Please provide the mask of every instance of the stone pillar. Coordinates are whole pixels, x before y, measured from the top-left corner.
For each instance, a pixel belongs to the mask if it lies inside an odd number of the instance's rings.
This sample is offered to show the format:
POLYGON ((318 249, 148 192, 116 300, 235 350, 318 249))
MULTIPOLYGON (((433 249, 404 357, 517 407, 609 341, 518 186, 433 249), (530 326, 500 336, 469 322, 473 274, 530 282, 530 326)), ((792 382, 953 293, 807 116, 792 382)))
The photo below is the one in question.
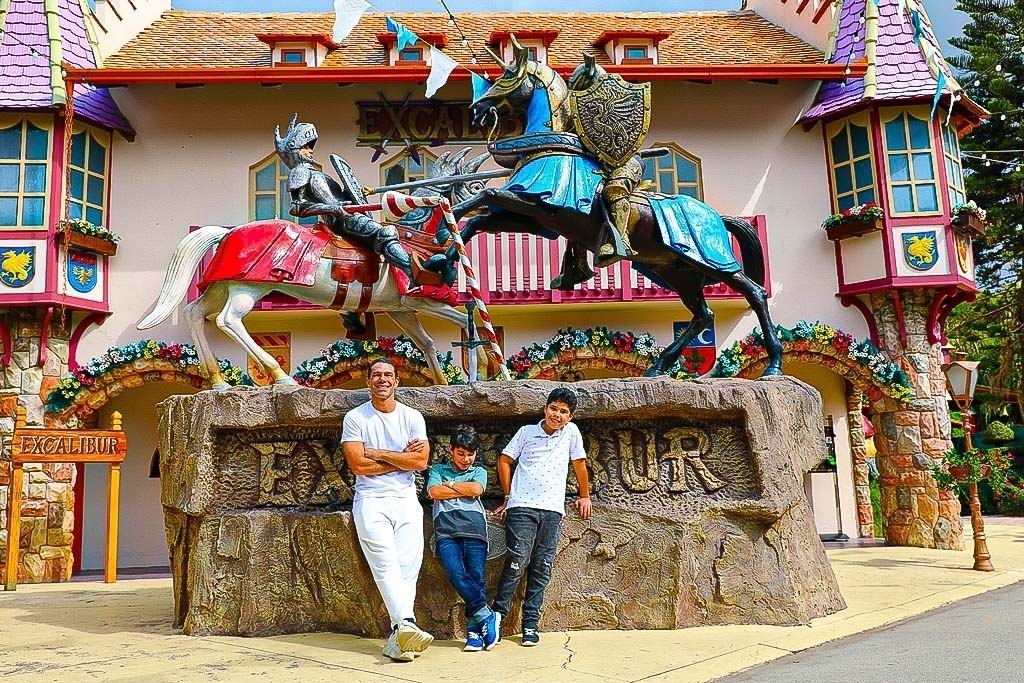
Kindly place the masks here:
POLYGON ((914 398, 907 404, 898 404, 886 398, 872 403, 877 453, 876 460, 881 477, 881 496, 887 543, 897 545, 949 549, 963 549, 959 502, 947 492, 938 489, 930 471, 951 446, 949 417, 945 397, 945 382, 941 367, 941 354, 938 344, 930 344, 927 335, 928 312, 933 293, 927 289, 878 292, 870 295, 870 302, 878 330, 880 351, 908 374, 914 398))
MULTIPOLYGON (((0 391, 0 519, 0 570, 4 568, 7 537, 5 529, 11 466, 10 459, 15 407, 25 406, 29 426, 44 426, 44 406, 46 398, 67 371, 69 331, 60 327, 59 311, 53 312, 43 364, 39 366, 39 352, 43 321, 43 310, 15 308, 7 310, 4 319, 12 338, 11 364, 3 370, 3 385, 0 391)), ((69 580, 71 575, 74 516, 74 500, 75 466, 68 464, 26 465, 22 495, 19 582, 32 583, 69 580)))
POLYGON ((867 463, 867 452, 862 421, 862 408, 861 391, 848 380, 845 385, 846 390, 847 420, 852 459, 852 467, 858 523, 859 537, 874 538, 874 517, 870 494, 869 471, 867 463))

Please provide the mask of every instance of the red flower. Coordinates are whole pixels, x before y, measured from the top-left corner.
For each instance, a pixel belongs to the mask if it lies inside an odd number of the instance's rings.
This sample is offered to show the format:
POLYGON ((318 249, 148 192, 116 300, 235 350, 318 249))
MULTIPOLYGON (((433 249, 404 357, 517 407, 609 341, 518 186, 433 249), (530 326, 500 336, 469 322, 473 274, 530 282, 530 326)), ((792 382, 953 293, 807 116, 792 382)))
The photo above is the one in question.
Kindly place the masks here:
POLYGON ((377 341, 379 347, 384 351, 393 352, 395 347, 395 339, 391 338, 381 337, 377 341))
POLYGON ((842 332, 837 332, 833 339, 833 345, 836 350, 842 353, 846 353, 853 341, 853 336, 848 333, 842 332))

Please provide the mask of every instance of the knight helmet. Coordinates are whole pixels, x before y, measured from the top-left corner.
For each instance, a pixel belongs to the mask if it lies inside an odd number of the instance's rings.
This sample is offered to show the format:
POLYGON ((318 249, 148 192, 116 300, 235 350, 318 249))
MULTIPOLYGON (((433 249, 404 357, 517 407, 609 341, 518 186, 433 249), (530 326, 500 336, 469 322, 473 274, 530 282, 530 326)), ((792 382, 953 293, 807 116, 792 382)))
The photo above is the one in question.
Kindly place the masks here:
POLYGON ((279 126, 275 126, 275 147, 280 158, 289 168, 293 168, 301 162, 300 150, 305 147, 313 148, 318 140, 318 136, 315 126, 310 123, 297 123, 298 117, 297 113, 292 117, 285 135, 281 138, 279 126))

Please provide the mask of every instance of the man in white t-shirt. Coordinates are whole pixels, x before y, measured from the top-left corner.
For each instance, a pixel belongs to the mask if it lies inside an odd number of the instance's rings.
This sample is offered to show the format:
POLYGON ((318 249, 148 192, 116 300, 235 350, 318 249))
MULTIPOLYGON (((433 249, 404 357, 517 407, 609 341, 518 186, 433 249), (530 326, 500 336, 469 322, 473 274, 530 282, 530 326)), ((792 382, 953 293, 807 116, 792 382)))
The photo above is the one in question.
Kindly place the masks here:
POLYGON ((344 418, 342 437, 343 454, 350 469, 356 476, 353 516, 361 546, 392 623, 392 631, 383 651, 384 655, 396 661, 410 661, 429 646, 434 638, 416 625, 413 609, 424 544, 422 507, 417 497, 414 472, 425 469, 430 457, 424 418, 418 411, 397 401, 394 395, 399 381, 394 366, 384 359, 376 359, 367 368, 367 383, 372 400, 349 411, 344 418))
POLYGON ((505 495, 505 503, 495 511, 505 519, 507 552, 506 559, 493 604, 498 644, 501 622, 508 614, 511 602, 523 575, 527 577, 522 616, 522 644, 529 647, 539 644, 538 628, 544 592, 550 578, 565 508, 568 470, 571 463, 579 485, 579 495, 574 504, 584 520, 590 517, 591 507, 585 449, 578 427, 571 422, 578 402, 575 392, 563 386, 549 393, 542 422, 521 427, 502 452, 497 465, 498 476, 505 495))

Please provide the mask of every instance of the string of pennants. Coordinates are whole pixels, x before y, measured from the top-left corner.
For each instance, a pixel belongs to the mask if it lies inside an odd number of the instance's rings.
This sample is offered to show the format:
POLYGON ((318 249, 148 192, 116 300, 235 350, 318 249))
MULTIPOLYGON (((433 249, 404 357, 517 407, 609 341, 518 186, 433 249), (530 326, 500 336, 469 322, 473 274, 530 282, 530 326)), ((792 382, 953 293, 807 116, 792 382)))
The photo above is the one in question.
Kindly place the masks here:
MULTIPOLYGON (((385 14, 385 27, 387 31, 396 35, 396 48, 399 52, 423 39, 407 27, 386 14, 366 0, 334 0, 335 18, 332 38, 335 43, 341 43, 352 31, 367 11, 372 10, 385 14)), ((471 75, 474 99, 483 94, 490 86, 490 82, 486 77, 459 63, 434 46, 422 40, 430 49, 430 70, 426 83, 426 97, 433 97, 439 89, 446 84, 452 72, 459 67, 466 69, 471 75)), ((438 0, 449 16, 448 25, 458 30, 462 47, 469 47, 469 40, 459 27, 454 15, 449 9, 445 0, 438 0)), ((478 63, 478 58, 471 48, 471 60, 474 65, 478 63)))

